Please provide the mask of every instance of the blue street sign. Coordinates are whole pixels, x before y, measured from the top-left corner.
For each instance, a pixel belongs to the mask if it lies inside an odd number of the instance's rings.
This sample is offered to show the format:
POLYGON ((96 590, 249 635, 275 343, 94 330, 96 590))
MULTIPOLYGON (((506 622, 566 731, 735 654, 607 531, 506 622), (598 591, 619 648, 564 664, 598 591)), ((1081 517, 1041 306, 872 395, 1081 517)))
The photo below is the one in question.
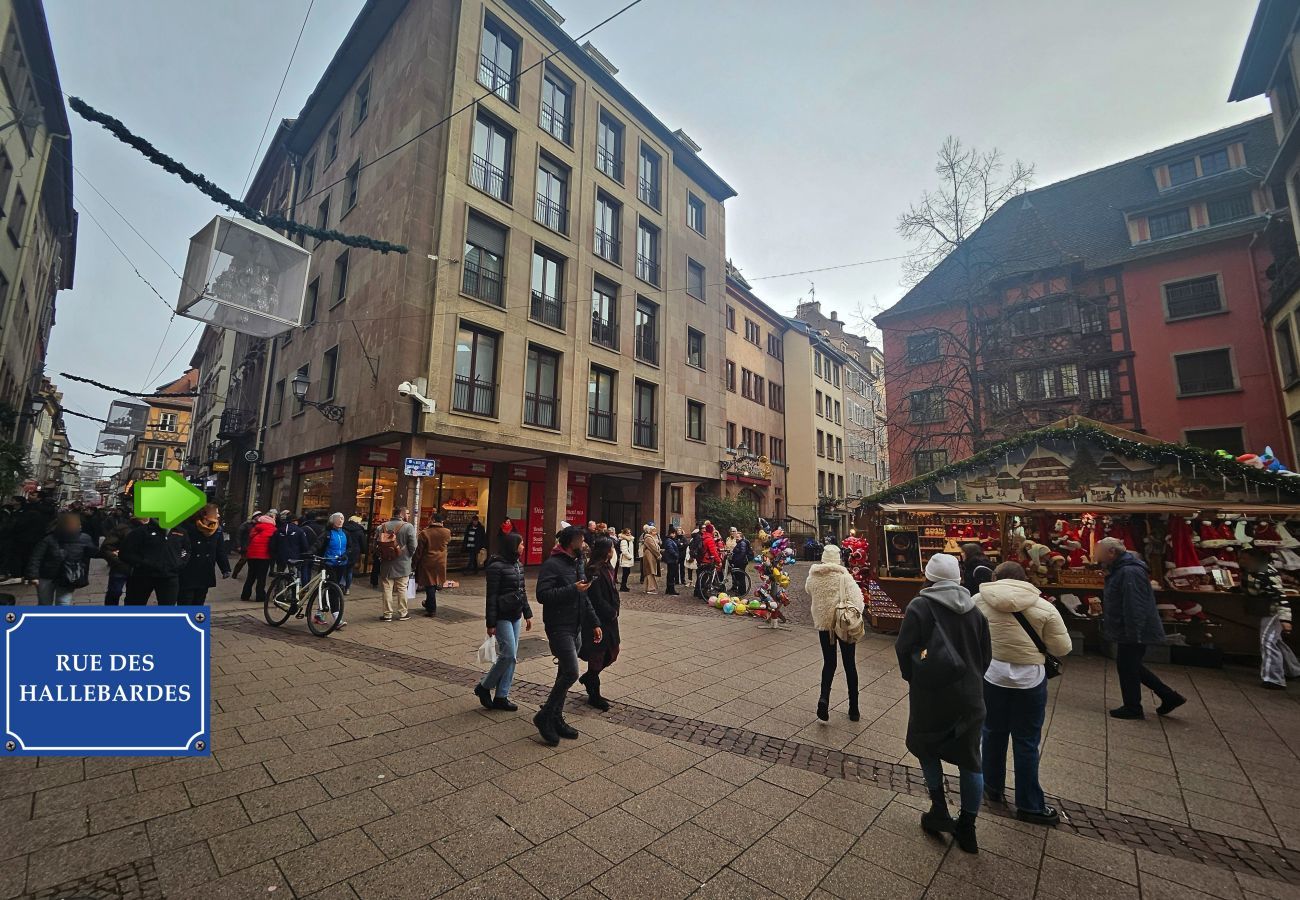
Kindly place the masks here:
POLYGON ((5 736, 0 756, 87 755, 144 755, 193 756, 210 754, 209 688, 210 610, 204 606, 131 607, 13 606, 3 614, 0 666, 4 679, 5 736))
POLYGON ((431 477, 436 474, 437 459, 415 458, 405 458, 404 465, 404 476, 431 477))

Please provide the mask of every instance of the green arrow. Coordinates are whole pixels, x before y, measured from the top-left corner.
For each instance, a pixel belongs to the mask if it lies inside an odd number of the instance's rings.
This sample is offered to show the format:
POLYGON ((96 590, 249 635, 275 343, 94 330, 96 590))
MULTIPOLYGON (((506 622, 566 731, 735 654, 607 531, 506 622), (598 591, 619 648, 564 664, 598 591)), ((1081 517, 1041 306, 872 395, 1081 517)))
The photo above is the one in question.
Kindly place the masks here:
POLYGON ((138 480, 134 487, 134 515, 140 518, 157 518, 163 528, 172 529, 182 523, 207 503, 207 498, 204 492, 172 470, 162 470, 157 481, 138 480))

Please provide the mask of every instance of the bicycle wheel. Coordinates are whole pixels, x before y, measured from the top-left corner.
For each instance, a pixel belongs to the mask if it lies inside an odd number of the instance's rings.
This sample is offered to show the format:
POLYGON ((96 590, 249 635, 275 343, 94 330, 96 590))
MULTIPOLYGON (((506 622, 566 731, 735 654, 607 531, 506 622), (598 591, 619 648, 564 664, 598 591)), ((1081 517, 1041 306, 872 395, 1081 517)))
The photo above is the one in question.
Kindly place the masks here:
POLYGON ((707 600, 714 592, 716 574, 712 567, 699 569, 697 576, 697 586, 698 596, 707 600))
POLYGON ((324 637, 336 630, 343 622, 344 597, 341 589, 335 582, 324 582, 308 601, 306 613, 308 628, 317 636, 324 637))
POLYGON ((296 612, 295 580, 291 575, 283 574, 274 577, 268 589, 264 604, 264 618, 268 624, 277 627, 281 625, 296 612))

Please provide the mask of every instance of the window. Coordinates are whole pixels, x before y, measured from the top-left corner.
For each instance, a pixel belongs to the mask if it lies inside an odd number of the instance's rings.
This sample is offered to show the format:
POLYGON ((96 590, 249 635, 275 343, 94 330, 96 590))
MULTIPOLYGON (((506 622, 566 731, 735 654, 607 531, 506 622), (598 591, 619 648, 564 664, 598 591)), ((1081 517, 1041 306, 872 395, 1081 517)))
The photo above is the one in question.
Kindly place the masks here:
POLYGON ((642 142, 640 146, 638 165, 638 198, 644 203, 658 211, 661 207, 661 192, 660 188, 661 180, 661 157, 642 142))
POLYGON ((14 169, 7 154, 0 148, 0 209, 3 208, 8 197, 9 187, 14 173, 14 169))
POLYGON ((741 430, 741 444, 739 448, 749 449, 754 446, 754 431, 750 428, 746 427, 741 430))
MULTIPOLYGON (((304 364, 297 369, 294 380, 309 380, 309 364, 304 364)), ((301 415, 305 410, 305 404, 295 398, 294 399, 294 409, 293 416, 301 415)))
MULTIPOLYGON (((844 481, 843 475, 836 475, 837 491, 839 497, 842 498, 845 496, 844 481)), ((842 462, 842 453, 840 456, 842 462)))
POLYGON ((825 457, 825 433, 819 429, 816 432, 816 452, 818 456, 825 457))
POLYGON ((560 366, 560 357, 558 353, 530 344, 526 362, 524 408, 524 422, 530 425, 552 429, 558 428, 558 381, 560 366))
POLYGON ((825 487, 826 479, 825 472, 819 469, 817 474, 818 490, 819 497, 825 495, 825 487))
POLYGON ((769 383, 769 392, 768 405, 773 411, 784 412, 784 390, 783 386, 775 383, 769 383))
POLYGON ((499 337, 494 333, 462 323, 457 334, 455 353, 452 408, 457 411, 484 416, 494 416, 496 412, 496 367, 499 337))
POLYGON ((1089 397, 1094 400, 1109 399, 1113 397, 1112 382, 1112 372, 1109 367, 1089 368, 1086 373, 1087 388, 1089 397))
MULTIPOLYGON (((330 199, 328 195, 319 203, 316 218, 316 227, 321 230, 328 230, 330 199)), ((318 246, 323 243, 322 239, 317 239, 314 246, 318 246)))
POLYGON ((1230 169, 1230 165, 1227 148, 1223 148, 1200 156, 1201 173, 1202 177, 1213 175, 1230 169))
POLYGON ((570 81, 548 66, 544 72, 539 123, 542 129, 566 144, 571 143, 573 85, 570 81))
POLYGON ((303 325, 309 328, 317 322, 320 280, 317 276, 307 287, 304 303, 303 325))
POLYGON ((345 250, 334 262, 334 274, 335 296, 330 308, 345 301, 347 297, 349 268, 349 251, 345 250))
POLYGON ((915 476, 926 474, 947 465, 947 450, 922 450, 914 451, 913 455, 915 476))
POLYGON ((639 360, 657 365, 659 361, 658 348, 657 305, 648 300, 638 297, 636 305, 634 328, 634 355, 639 360))
MULTIPOLYGON (((705 409, 702 403, 692 400, 687 400, 686 407, 686 436, 688 440, 705 441, 705 409)), ((759 446, 759 452, 763 449, 759 446)))
POLYGON ((597 169, 616 181, 622 183, 623 173, 623 125, 609 113, 603 110, 599 113, 596 155, 596 165, 597 169))
POLYGON ((16 187, 14 194, 14 198, 10 212, 7 229, 12 242, 15 246, 19 246, 26 213, 27 202, 21 187, 16 187))
POLYGON ((166 432, 177 432, 178 414, 169 412, 160 413, 159 418, 155 426, 155 430, 166 432))
POLYGON ((278 424, 282 419, 286 385, 286 379, 279 379, 276 384, 271 397, 271 409, 270 414, 271 424, 278 424))
POLYGON ((1183 396, 1227 392, 1237 388, 1230 349, 1220 349, 1181 354, 1174 357, 1178 383, 1179 395, 1183 396))
POLYGON ((564 329, 563 277, 564 269, 564 259, 540 247, 535 247, 533 256, 530 313, 530 319, 558 329, 564 329))
POLYGON ((520 46, 518 37, 489 15, 484 21, 479 64, 478 82, 504 100, 511 104, 515 104, 517 67, 520 46))
POLYGON ((937 333, 930 332, 914 335, 909 335, 907 339, 907 360, 909 364, 918 364, 939 358, 939 337, 937 333))
POLYGON ((741 394, 746 400, 752 396, 753 373, 749 369, 742 368, 741 373, 742 377, 741 394))
POLYGON ((705 235, 705 202, 692 193, 688 192, 687 205, 687 225, 701 235, 705 235))
POLYGON ((570 170, 543 153, 539 159, 537 176, 535 220, 552 230, 562 233, 567 233, 567 188, 570 170))
POLYGON ((725 364, 726 386, 727 390, 731 392, 736 392, 736 364, 731 360, 726 360, 725 364))
POLYGON ((1243 430, 1240 426, 1219 428, 1189 429, 1184 432, 1184 440, 1189 445, 1211 451, 1224 450, 1234 455, 1240 455, 1246 453, 1243 430))
POLYGON ((727 449, 734 449, 737 447, 736 434, 736 426, 734 422, 726 422, 727 440, 727 449))
POLYGON ((922 391, 913 392, 909 395, 910 421, 914 423, 923 423, 942 422, 946 419, 945 400, 944 392, 940 389, 931 389, 922 391))
POLYGON ((659 285, 659 230, 643 219, 639 219, 637 230, 637 244, 636 273, 637 277, 655 286, 659 285))
POLYGON ((621 205, 601 191, 597 191, 594 230, 595 242, 594 251, 596 255, 618 265, 621 259, 619 235, 620 231, 621 205))
POLYGON ((324 352, 323 358, 321 402, 332 400, 336 394, 338 375, 338 359, 339 349, 337 345, 324 352))
POLYGON ((1107 309, 1104 301, 1084 301, 1079 304, 1078 314, 1079 318, 1079 329, 1081 334, 1099 334, 1106 331, 1108 323, 1107 309))
POLYGON ((1066 364, 1061 366, 1017 372, 1015 376, 1016 389, 1019 399, 1023 401, 1033 401, 1077 396, 1079 391, 1077 368, 1076 364, 1066 364))
POLYGON ((750 398, 761 405, 765 402, 765 378, 754 373, 753 378, 752 390, 750 398))
POLYGON ((1294 343, 1291 328, 1291 321, 1288 317, 1274 330, 1279 362, 1282 374, 1282 380, 1284 387, 1289 386, 1300 377, 1300 372, 1297 368, 1297 362, 1294 343))
POLYGON ((166 447, 148 446, 145 455, 144 469, 156 471, 164 469, 165 465, 166 447))
POLYGON ((814 350, 814 363, 815 373, 818 377, 822 377, 823 372, 822 361, 822 357, 820 353, 814 350))
POLYGON ((783 359, 783 339, 778 337, 774 334, 769 334, 767 338, 767 351, 769 355, 779 360, 783 359))
POLYGON ((464 293, 498 306, 503 305, 504 294, 503 289, 504 261, 507 237, 507 229, 471 211, 468 219, 464 255, 462 266, 462 289, 464 293))
POLYGON ((704 267, 692 259, 687 259, 687 267, 686 292, 697 300, 705 300, 705 271, 704 267))
POLYGON ((590 371, 588 401, 588 437, 614 441, 616 435, 614 415, 615 373, 605 369, 593 366, 590 371))
POLYGON ((470 181, 472 186, 500 200, 508 202, 510 197, 510 180, 509 171, 511 147, 513 136, 510 131, 485 114, 480 113, 475 121, 472 139, 470 181))
POLYGON ((746 317, 745 322, 745 340, 757 346, 761 344, 761 327, 755 322, 746 317))
POLYGON ((783 463, 785 458, 784 449, 784 440, 773 437, 768 440, 770 441, 769 461, 775 464, 783 463))
POLYGON ((729 304, 726 308, 726 325, 727 329, 733 332, 736 332, 736 319, 735 308, 729 304))
POLYGON ((1191 231, 1190 217, 1188 208, 1183 208, 1164 213, 1148 216, 1150 239, 1154 240, 1191 231))
POLYGON ((840 377, 841 367, 837 364, 831 366, 831 371, 833 380, 833 384, 836 388, 840 388, 840 377))
POLYGON ((683 511, 683 491, 681 487, 677 486, 672 486, 669 491, 670 513, 675 514, 681 514, 683 511))
POLYGON ((816 415, 824 417, 823 404, 823 394, 819 391, 815 391, 815 405, 816 415))
POLYGON ((1194 180, 1197 176, 1195 159, 1188 159, 1175 163, 1169 164, 1168 169, 1171 187, 1194 180))
POLYGON ((596 344, 615 350, 619 347, 617 324, 617 285, 597 277, 593 283, 591 341, 596 344))
POLYGON ((367 76, 357 89, 354 96, 354 113, 352 129, 354 132, 368 117, 371 88, 371 77, 367 76))
POLYGON ((328 167, 336 158, 338 153, 340 130, 340 120, 335 120, 328 131, 326 137, 324 165, 328 167))
POLYGON ((841 416, 842 410, 840 401, 834 401, 834 419, 837 424, 842 424, 841 416))
POLYGON ((655 413, 655 395, 659 391, 648 381, 638 380, 633 386, 632 397, 632 442, 635 447, 659 447, 659 436, 655 413))
POLYGON ((1249 192, 1213 200, 1207 201, 1207 212, 1210 225, 1216 225, 1247 218, 1254 215, 1253 202, 1249 192))
POLYGON ((1289 126, 1300 107, 1292 68, 1289 59, 1283 56, 1277 70, 1275 78, 1272 86, 1273 90, 1270 96, 1274 107, 1279 113, 1284 126, 1289 126))
POLYGON ((1167 320, 1171 321, 1195 317, 1220 312, 1223 308, 1218 277, 1213 275, 1167 284, 1163 287, 1167 320))
POLYGON ((1021 307, 1010 314, 1011 330, 1014 335, 1032 335, 1061 330, 1069 326, 1069 305, 1059 302, 1037 303, 1021 307))
POLYGON ((348 169, 345 178, 345 189, 346 203, 344 212, 350 211, 356 204, 358 196, 359 186, 359 178, 361 166, 358 158, 348 169))

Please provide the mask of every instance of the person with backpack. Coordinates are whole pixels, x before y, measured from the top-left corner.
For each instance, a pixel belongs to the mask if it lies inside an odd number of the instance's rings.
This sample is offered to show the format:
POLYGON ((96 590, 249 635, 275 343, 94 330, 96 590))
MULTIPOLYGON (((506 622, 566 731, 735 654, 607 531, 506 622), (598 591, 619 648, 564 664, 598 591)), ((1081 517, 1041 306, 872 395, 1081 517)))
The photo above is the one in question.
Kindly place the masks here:
POLYGON ((697 585, 698 562, 703 549, 702 536, 698 527, 693 530, 689 539, 686 544, 684 564, 685 576, 682 583, 693 588, 696 596, 699 597, 699 591, 697 585))
POLYGON ((74 591, 89 584, 89 560, 100 555, 93 539, 82 531, 80 515, 74 512, 67 512, 59 516, 54 530, 35 544, 27 563, 27 581, 37 583, 37 596, 39 605, 72 605, 74 591))
POLYGON ((190 547, 190 554, 178 577, 179 589, 177 603, 187 605, 201 605, 206 602, 208 591, 216 585, 214 566, 220 569, 223 578, 230 577, 230 567, 224 551, 224 536, 221 531, 219 509, 216 504, 207 504, 179 527, 187 537, 190 547))
MULTIPOLYGON (((124 600, 126 605, 146 605, 151 595, 155 597, 158 605, 176 605, 180 589, 180 574, 188 562, 191 550, 189 539, 181 529, 164 529, 156 519, 150 519, 130 532, 121 544, 120 557, 130 568, 130 575, 126 583, 124 600)), ((268 539, 271 531, 267 525, 268 539)))
POLYGON ((836 645, 843 660, 849 702, 848 715, 851 721, 859 721, 858 692, 858 675, 856 667, 856 645, 865 632, 863 618, 864 602, 861 589, 841 562, 840 549, 833 544, 824 548, 821 562, 811 565, 804 588, 811 600, 811 615, 819 637, 823 658, 820 696, 817 707, 817 718, 822 721, 829 720, 829 698, 837 666, 836 645))
POLYGON ((407 621, 410 617, 406 595, 407 587, 412 571, 412 560, 417 548, 417 538, 414 526, 409 522, 410 510, 404 507, 394 509, 392 517, 377 532, 376 551, 380 561, 381 591, 385 610, 381 617, 382 621, 407 621))
POLYGON ((244 555, 248 571, 241 593, 240 600, 245 602, 254 600, 252 593, 256 584, 256 602, 264 604, 266 597, 266 580, 271 566, 273 555, 272 541, 276 534, 276 524, 272 515, 262 515, 256 519, 250 531, 244 555))
POLYGON ((341 512, 334 512, 327 521, 327 528, 318 535, 310 548, 311 555, 319 557, 323 560, 322 564, 329 569, 329 576, 331 580, 341 585, 345 573, 350 567, 350 561, 356 551, 352 534, 345 528, 345 518, 341 512))
POLYGON ((258 518, 263 515, 262 510, 255 510, 252 515, 240 525, 237 534, 237 550, 239 557, 232 570, 232 577, 237 578, 247 564, 247 547, 252 528, 258 518))
POLYGON ((583 623, 582 640, 578 656, 587 662, 587 671, 578 679, 587 691, 589 705, 601 711, 609 711, 609 702, 601 695, 600 674, 617 660, 619 651, 619 624, 620 600, 614 575, 613 565, 617 558, 617 550, 611 537, 597 537, 591 549, 590 557, 585 569, 585 577, 590 586, 587 595, 595 614, 595 619, 583 623), (604 635, 599 642, 594 640, 594 632, 598 627, 604 635))
POLYGON ((429 526, 419 533, 414 561, 414 567, 417 586, 425 591, 423 606, 428 617, 435 617, 437 610, 437 593, 447 581, 447 567, 448 549, 452 539, 452 533, 443 523, 440 515, 435 512, 432 517, 429 526))

